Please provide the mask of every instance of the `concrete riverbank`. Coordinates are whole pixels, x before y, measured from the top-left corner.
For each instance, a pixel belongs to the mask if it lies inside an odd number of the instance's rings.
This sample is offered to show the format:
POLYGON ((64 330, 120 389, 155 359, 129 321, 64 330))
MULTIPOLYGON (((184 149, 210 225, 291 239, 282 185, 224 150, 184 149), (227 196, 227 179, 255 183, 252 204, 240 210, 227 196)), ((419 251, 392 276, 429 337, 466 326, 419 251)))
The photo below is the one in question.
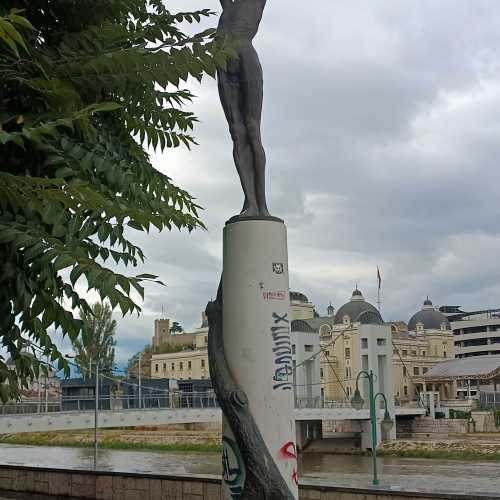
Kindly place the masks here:
MULTIPOLYGON (((63 497, 71 499, 124 500, 221 500, 221 477, 213 475, 162 475, 99 471, 88 471, 80 470, 0 465, 0 497, 8 498, 20 493, 24 499, 28 500, 31 494, 44 495, 37 497, 49 500, 63 497)), ((400 500, 416 499, 427 500, 433 499, 452 500, 499 500, 499 495, 482 493, 457 493, 420 489, 395 488, 382 485, 378 487, 357 487, 338 485, 319 479, 305 479, 300 482, 299 493, 300 500, 400 500)))

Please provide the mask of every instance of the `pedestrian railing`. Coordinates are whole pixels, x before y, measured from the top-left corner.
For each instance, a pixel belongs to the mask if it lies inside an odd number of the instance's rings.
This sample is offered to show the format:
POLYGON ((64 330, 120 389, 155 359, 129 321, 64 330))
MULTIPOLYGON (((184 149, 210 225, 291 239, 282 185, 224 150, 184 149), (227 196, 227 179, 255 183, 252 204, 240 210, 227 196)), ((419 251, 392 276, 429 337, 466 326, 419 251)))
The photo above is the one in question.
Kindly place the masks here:
MULTIPOLYGON (((99 396, 98 407, 100 411, 135 410, 160 409, 213 408, 219 407, 214 391, 205 392, 194 392, 190 393, 174 392, 159 395, 151 394, 143 394, 140 399, 137 394, 113 396, 99 396)), ((61 396, 60 400, 48 402, 44 401, 26 400, 0 405, 0 415, 29 414, 68 411, 95 411, 96 400, 93 395, 87 396, 61 396)))
MULTIPOLYGON (((137 394, 112 396, 105 395, 99 396, 98 409, 101 411, 141 410, 156 409, 191 409, 217 408, 219 407, 214 391, 185 393, 181 392, 174 392, 163 394, 143 394, 140 399, 137 394)), ((87 396, 61 396, 60 400, 47 402, 46 401, 26 400, 0 405, 0 415, 49 413, 58 412, 71 412, 94 411, 96 402, 95 397, 91 395, 87 396)), ((352 407, 350 400, 325 400, 318 397, 296 397, 295 407, 301 409, 339 409, 352 407)))
POLYGON ((306 408, 333 409, 352 408, 351 401, 347 399, 343 400, 326 400, 319 397, 295 397, 295 407, 298 409, 306 408))

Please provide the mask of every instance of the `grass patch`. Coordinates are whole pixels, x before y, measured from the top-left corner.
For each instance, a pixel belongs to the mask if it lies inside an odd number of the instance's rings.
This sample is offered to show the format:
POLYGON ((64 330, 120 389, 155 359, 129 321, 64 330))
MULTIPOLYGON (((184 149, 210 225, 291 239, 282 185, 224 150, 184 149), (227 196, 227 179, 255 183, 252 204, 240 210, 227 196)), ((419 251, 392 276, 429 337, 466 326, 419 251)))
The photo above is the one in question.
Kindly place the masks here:
MULTIPOLYGON (((161 443, 139 442, 128 442, 105 438, 99 441, 98 445, 100 449, 129 450, 138 450, 162 452, 207 452, 212 453, 221 452, 222 448, 220 444, 190 443, 161 443)), ((14 435, 0 439, 0 443, 20 445, 41 446, 54 446, 81 448, 93 448, 93 441, 81 441, 69 439, 54 439, 49 436, 39 435, 36 436, 32 435, 14 435)))
POLYGON ((441 450, 419 449, 413 450, 379 450, 377 453, 378 456, 389 456, 404 458, 417 458, 440 459, 454 460, 475 461, 500 461, 500 452, 489 453, 478 451, 461 451, 441 450))

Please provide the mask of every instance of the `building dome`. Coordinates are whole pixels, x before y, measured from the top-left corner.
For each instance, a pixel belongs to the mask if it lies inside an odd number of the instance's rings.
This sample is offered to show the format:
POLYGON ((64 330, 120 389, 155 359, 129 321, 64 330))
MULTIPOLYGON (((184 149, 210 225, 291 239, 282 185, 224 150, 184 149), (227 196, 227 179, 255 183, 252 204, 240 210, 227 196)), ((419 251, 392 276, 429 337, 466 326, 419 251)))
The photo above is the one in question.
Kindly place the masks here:
POLYGON ((427 297, 423 304, 423 308, 412 316, 408 324, 408 331, 417 331, 417 324, 422 324, 425 330, 449 330, 451 329, 449 321, 444 314, 434 308, 431 300, 427 297))
POLYGON ((339 308, 335 315, 334 322, 336 324, 342 324, 346 322, 346 318, 348 318, 348 322, 358 322, 364 324, 383 324, 383 320, 378 310, 370 303, 366 302, 360 290, 356 288, 353 292, 350 301, 339 308))
POLYGON ((293 301, 305 303, 309 303, 309 298, 308 300, 307 296, 300 292, 291 291, 290 294, 290 301, 293 301))

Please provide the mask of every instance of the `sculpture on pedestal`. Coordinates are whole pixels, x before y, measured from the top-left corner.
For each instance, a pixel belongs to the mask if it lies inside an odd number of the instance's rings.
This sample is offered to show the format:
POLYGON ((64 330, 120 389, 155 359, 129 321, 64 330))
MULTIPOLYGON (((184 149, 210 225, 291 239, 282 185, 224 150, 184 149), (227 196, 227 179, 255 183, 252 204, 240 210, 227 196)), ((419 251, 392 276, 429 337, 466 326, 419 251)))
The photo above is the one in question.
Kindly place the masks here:
POLYGON ((219 35, 228 36, 234 43, 239 58, 229 60, 226 69, 218 69, 218 90, 233 142, 233 156, 244 193, 244 204, 241 213, 228 221, 224 230, 224 268, 216 299, 208 304, 206 309, 209 325, 208 350, 212 384, 223 413, 223 499, 228 500, 297 500, 298 484, 294 423, 292 411, 291 355, 286 230, 282 220, 271 216, 267 210, 265 187, 265 152, 262 145, 260 128, 263 96, 262 68, 252 41, 257 33, 267 0, 220 0, 223 10, 218 27, 219 35), (250 311, 254 312, 239 329, 239 318, 250 311))

